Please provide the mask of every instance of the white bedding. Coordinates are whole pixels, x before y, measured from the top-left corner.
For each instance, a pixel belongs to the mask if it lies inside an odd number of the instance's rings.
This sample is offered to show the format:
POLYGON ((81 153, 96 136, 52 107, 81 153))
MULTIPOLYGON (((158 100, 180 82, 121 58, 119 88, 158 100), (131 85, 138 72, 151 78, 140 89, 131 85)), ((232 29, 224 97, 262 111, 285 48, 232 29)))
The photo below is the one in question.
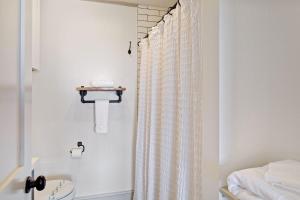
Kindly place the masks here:
POLYGON ((271 163, 268 166, 268 170, 265 175, 265 180, 271 184, 289 190, 296 192, 300 194, 300 163, 299 161, 289 160, 284 160, 286 161, 282 161, 271 163))
POLYGON ((272 185, 266 181, 264 177, 269 167, 265 166, 265 167, 249 169, 239 171, 235 172, 228 177, 228 190, 242 200, 300 200, 300 194, 277 187, 272 185))
POLYGON ((237 198, 241 200, 262 200, 264 199, 260 198, 246 190, 242 189, 241 188, 238 194, 239 195, 236 195, 237 198))

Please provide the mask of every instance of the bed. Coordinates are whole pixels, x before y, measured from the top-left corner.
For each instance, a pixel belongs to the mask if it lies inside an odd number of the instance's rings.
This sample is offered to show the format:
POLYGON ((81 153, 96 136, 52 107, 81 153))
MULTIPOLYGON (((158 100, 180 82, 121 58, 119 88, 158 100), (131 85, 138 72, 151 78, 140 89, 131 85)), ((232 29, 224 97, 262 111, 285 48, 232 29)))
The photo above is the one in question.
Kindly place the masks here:
POLYGON ((224 198, 225 197, 228 200, 261 200, 263 199, 259 198, 256 196, 252 194, 246 190, 241 190, 241 193, 237 196, 236 196, 233 194, 228 190, 228 186, 227 186, 220 188, 220 192, 224 198))
POLYGON ((227 186, 223 187, 220 189, 220 192, 223 196, 224 197, 229 200, 240 200, 229 191, 227 186))
POLYGON ((228 186, 221 188, 220 191, 224 197, 225 197, 229 200, 300 200, 300 162, 296 161, 286 160, 288 161, 282 161, 271 163, 265 166, 256 168, 246 169, 239 171, 234 172, 227 178, 228 186))

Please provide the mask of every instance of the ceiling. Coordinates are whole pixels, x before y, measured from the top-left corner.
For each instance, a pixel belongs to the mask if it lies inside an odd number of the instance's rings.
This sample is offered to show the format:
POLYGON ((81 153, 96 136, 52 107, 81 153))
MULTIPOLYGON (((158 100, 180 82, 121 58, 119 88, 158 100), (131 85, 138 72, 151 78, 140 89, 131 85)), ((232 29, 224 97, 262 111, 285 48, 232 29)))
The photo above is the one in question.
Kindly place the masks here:
POLYGON ((92 1, 103 2, 110 3, 126 5, 132 6, 141 5, 157 6, 160 7, 169 7, 173 5, 176 1, 177 0, 89 0, 92 1))
POLYGON ((173 5, 176 1, 177 0, 137 0, 138 2, 138 4, 143 5, 149 5, 163 7, 169 7, 173 5))

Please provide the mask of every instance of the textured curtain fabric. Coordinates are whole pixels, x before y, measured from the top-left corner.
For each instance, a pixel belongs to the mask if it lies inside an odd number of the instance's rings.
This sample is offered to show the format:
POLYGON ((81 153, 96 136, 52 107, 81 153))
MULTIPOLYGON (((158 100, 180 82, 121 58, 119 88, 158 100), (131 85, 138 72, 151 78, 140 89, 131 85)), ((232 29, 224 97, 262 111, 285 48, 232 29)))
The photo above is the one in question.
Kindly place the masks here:
POLYGON ((139 92, 138 119, 136 155, 135 193, 134 198, 137 200, 201 200, 201 144, 202 140, 201 127, 201 80, 202 74, 200 48, 200 1, 182 0, 177 8, 164 18, 164 22, 153 28, 148 39, 144 39, 141 43, 141 50, 142 54, 141 58, 139 92))

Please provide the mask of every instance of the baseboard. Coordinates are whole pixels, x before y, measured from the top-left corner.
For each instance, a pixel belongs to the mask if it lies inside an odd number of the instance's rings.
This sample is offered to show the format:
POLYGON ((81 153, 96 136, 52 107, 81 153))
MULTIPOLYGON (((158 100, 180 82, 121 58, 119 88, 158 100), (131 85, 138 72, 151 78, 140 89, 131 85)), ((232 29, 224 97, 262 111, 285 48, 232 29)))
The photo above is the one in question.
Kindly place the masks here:
POLYGON ((123 192, 118 192, 105 194, 93 195, 80 197, 76 197, 75 200, 132 200, 133 198, 133 191, 121 191, 123 192))

